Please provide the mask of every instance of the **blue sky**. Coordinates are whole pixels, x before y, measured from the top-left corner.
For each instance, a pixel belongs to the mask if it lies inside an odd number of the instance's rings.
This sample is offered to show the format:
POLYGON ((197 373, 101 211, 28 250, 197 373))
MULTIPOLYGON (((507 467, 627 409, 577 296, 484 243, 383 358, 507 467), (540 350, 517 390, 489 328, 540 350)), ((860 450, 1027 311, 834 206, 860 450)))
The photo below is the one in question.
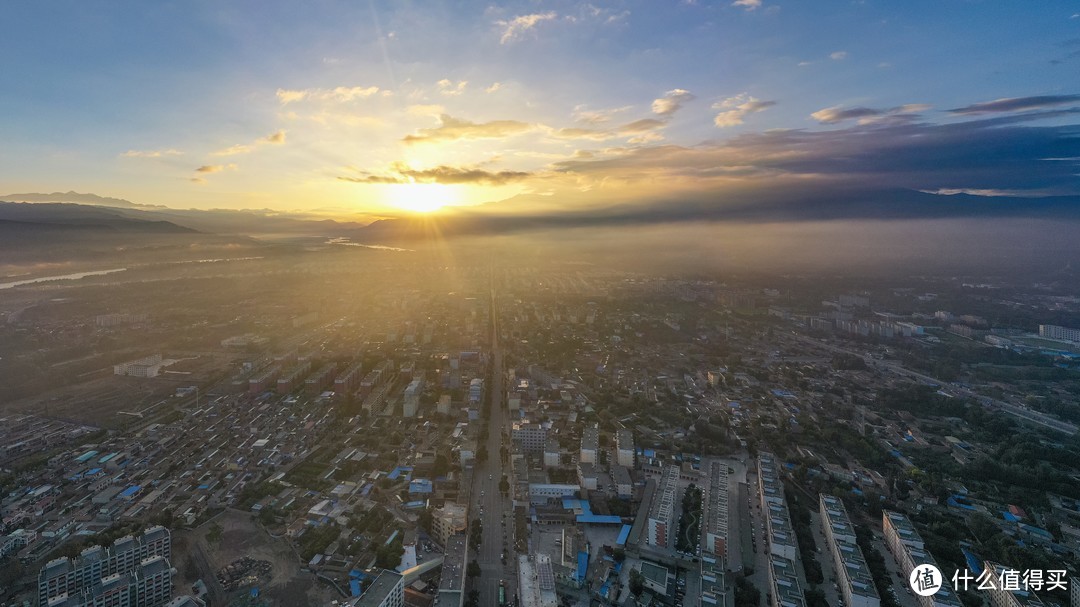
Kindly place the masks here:
POLYGON ((6 33, 0 41, 0 192, 77 190, 178 207, 272 208, 367 213, 484 203, 491 212, 550 212, 654 204, 667 194, 746 201, 821 186, 823 193, 861 173, 864 186, 995 196, 1078 194, 1076 161, 1046 159, 1048 153, 1074 153, 1080 76, 1080 6, 1073 2, 772 2, 689 2, 524 2, 501 4, 454 2, 206 2, 18 3, 5 7, 6 33), (870 178, 844 158, 883 155, 891 148, 916 157, 926 151, 907 142, 912 138, 940 140, 958 148, 955 177, 913 166, 906 174, 882 168, 870 178), (1002 138, 994 158, 1021 171, 977 171, 983 153, 969 142, 1002 138), (789 160, 813 153, 813 172, 789 160), (778 129, 795 130, 802 139, 774 136, 778 129), (970 106, 1005 98, 1021 100, 992 106, 970 106), (1011 137, 1026 144, 1013 159, 1011 137))

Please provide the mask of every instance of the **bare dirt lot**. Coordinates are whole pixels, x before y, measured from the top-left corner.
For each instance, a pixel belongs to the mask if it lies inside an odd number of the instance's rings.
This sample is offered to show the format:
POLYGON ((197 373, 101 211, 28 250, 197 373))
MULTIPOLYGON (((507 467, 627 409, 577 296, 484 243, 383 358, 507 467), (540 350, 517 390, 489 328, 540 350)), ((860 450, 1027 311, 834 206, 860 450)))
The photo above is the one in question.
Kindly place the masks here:
POLYGON ((173 562, 178 571, 176 581, 178 588, 185 589, 201 578, 209 589, 209 604, 214 607, 227 605, 230 600, 248 593, 250 589, 241 589, 227 595, 215 579, 217 571, 236 560, 245 557, 271 562, 271 580, 260 588, 260 597, 271 605, 284 607, 321 606, 341 597, 329 587, 315 579, 313 574, 302 568, 286 539, 272 537, 254 521, 249 513, 229 510, 192 531, 179 531, 173 535, 173 562), (215 523, 222 527, 221 540, 215 543, 208 542, 207 535, 215 523))

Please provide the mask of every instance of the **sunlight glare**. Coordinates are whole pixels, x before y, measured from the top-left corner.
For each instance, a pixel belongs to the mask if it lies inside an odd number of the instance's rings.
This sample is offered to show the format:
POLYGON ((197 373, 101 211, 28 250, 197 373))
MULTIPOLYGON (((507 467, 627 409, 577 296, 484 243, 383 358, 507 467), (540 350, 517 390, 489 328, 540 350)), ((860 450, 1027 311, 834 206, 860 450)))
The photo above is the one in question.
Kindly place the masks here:
POLYGON ((402 209, 419 213, 429 213, 456 202, 456 192, 449 186, 436 183, 410 183, 393 187, 389 194, 390 202, 395 206, 402 209))

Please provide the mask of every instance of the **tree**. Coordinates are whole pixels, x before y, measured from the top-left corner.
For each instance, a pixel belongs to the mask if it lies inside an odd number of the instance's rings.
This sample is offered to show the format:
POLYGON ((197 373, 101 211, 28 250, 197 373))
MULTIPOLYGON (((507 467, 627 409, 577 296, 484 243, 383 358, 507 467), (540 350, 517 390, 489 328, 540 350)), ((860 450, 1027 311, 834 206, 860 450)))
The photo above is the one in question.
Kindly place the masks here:
POLYGON ((759 605, 760 597, 760 591, 747 579, 744 577, 737 580, 735 591, 735 599, 734 603, 735 607, 755 607, 759 605))
POLYGON ((419 512, 418 519, 418 523, 420 527, 429 533, 431 533, 433 525, 433 514, 429 508, 426 508, 419 512))
POLYGON ((376 566, 385 569, 395 569, 401 562, 401 558, 404 553, 404 547, 399 539, 388 545, 384 545, 379 547, 376 552, 376 566))
POLYGON ((479 577, 482 572, 481 567, 477 560, 474 559, 468 563, 467 568, 467 577, 479 577))
POLYGON ((632 594, 636 597, 641 595, 644 590, 644 577, 638 569, 631 569, 629 576, 629 588, 632 594))
POLYGON ((223 528, 216 521, 209 526, 206 537, 207 541, 212 544, 217 544, 221 542, 223 534, 223 528))
POLYGON ((479 607, 479 591, 474 589, 468 592, 468 597, 464 604, 467 607, 479 607))

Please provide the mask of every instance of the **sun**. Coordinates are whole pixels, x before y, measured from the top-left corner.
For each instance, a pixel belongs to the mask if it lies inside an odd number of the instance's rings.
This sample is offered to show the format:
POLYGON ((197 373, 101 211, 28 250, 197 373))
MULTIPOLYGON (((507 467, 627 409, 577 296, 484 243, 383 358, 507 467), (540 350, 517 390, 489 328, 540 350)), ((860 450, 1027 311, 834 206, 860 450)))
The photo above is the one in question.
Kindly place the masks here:
POLYGON ((434 183, 410 183, 393 186, 389 193, 389 201, 392 205, 402 209, 418 213, 430 213, 449 205, 454 204, 457 200, 457 194, 453 188, 446 185, 434 183))

